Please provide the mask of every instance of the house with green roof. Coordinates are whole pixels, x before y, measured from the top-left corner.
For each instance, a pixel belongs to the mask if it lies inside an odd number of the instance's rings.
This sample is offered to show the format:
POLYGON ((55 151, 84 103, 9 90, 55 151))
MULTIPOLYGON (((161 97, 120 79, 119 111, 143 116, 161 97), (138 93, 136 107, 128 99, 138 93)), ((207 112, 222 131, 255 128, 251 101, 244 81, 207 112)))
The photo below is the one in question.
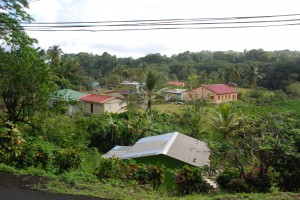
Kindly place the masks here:
POLYGON ((87 94, 83 93, 69 89, 61 89, 63 90, 59 90, 52 94, 51 98, 49 103, 51 108, 55 108, 58 104, 63 102, 66 103, 67 109, 67 114, 71 116, 73 115, 80 110, 80 106, 79 99, 87 94))

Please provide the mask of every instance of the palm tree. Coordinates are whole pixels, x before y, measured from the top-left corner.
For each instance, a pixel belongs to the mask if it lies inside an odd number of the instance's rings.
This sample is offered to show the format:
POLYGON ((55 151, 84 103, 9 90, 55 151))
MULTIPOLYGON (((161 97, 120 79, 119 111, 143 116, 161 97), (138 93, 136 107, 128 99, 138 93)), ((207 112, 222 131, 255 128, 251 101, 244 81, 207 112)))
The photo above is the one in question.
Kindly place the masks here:
POLYGON ((59 45, 55 45, 50 47, 49 48, 47 51, 47 55, 48 59, 52 62, 51 63, 57 66, 61 63, 61 56, 63 53, 63 52, 59 45))
POLYGON ((259 75, 258 68, 256 66, 251 63, 248 65, 247 72, 246 79, 248 83, 250 88, 256 88, 258 79, 261 78, 260 73, 259 75))
POLYGON ((218 108, 216 112, 215 112, 210 120, 209 124, 215 132, 216 131, 222 134, 224 138, 225 139, 236 130, 238 124, 237 119, 234 112, 234 109, 231 104, 221 104, 218 108))
POLYGON ((211 83, 218 83, 218 75, 217 71, 212 71, 208 76, 209 79, 211 83))
POLYGON ((236 82, 240 80, 241 78, 241 72, 237 65, 232 65, 231 69, 230 67, 229 77, 231 81, 236 82))
POLYGON ((154 71, 149 71, 148 73, 145 81, 145 85, 141 88, 141 90, 144 100, 145 101, 147 102, 146 111, 147 112, 148 110, 151 114, 152 110, 152 103, 155 98, 157 95, 157 90, 160 77, 160 75, 153 72, 154 71))
POLYGON ((220 84, 221 83, 225 83, 226 81, 226 76, 227 78, 226 72, 224 68, 219 68, 217 72, 217 78, 220 84))

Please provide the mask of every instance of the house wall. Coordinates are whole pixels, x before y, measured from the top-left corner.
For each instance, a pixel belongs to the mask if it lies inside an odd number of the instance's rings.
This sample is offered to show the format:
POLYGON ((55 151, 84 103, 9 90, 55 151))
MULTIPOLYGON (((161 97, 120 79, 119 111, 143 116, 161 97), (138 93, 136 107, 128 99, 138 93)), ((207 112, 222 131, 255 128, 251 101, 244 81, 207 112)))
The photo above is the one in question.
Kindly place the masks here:
POLYGON ((187 92, 186 99, 188 101, 189 101, 202 98, 205 99, 210 100, 217 104, 228 101, 236 101, 237 99, 237 93, 225 94, 219 94, 219 95, 204 87, 198 87, 187 92))
POLYGON ((104 104, 88 102, 84 101, 83 100, 81 105, 84 112, 90 114, 100 114, 106 112, 118 113, 125 112, 126 110, 126 101, 117 98, 110 101, 105 102, 104 104), (91 112, 91 107, 93 107, 93 112, 91 112))
POLYGON ((172 93, 168 92, 166 93, 165 94, 165 100, 167 100, 167 101, 173 98, 175 100, 182 100, 182 98, 181 93, 172 93))
POLYGON ((102 104, 91 102, 82 101, 81 106, 82 104, 82 108, 85 113, 92 114, 100 114, 104 112, 104 105, 102 104))
POLYGON ((202 98, 207 99, 209 99, 214 100, 216 95, 216 94, 209 90, 204 87, 197 87, 199 88, 195 88, 187 92, 187 94, 186 98, 188 101, 202 98))
POLYGON ((67 113, 69 116, 73 116, 80 110, 80 106, 77 104, 73 105, 69 104, 68 106, 68 110, 67 113))
POLYGON ((232 94, 228 94, 216 95, 214 100, 216 104, 217 102, 217 104, 219 103, 231 101, 236 101, 237 99, 237 93, 230 93, 232 94))
POLYGON ((126 111, 125 106, 126 108, 126 101, 116 98, 118 99, 114 99, 109 101, 104 104, 104 111, 107 112, 119 113, 124 112, 126 111))

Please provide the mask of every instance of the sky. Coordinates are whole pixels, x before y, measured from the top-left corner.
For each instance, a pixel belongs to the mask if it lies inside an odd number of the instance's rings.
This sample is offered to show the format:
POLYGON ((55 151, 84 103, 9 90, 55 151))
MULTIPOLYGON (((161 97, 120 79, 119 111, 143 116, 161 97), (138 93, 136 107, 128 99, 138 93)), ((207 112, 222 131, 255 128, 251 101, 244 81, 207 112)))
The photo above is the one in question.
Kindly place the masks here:
MULTIPOLYGON (((64 53, 73 53, 86 52, 100 55, 104 52, 121 57, 131 57, 136 58, 151 54, 158 53, 169 56, 187 51, 194 52, 199 52, 204 50, 215 51, 225 51, 230 50, 237 51, 241 51, 261 48, 268 51, 281 50, 285 49, 294 50, 300 50, 300 15, 291 17, 271 18, 276 20, 280 19, 287 20, 293 19, 295 21, 279 22, 276 24, 289 23, 299 23, 299 25, 252 28, 227 28, 156 30, 130 31, 99 31, 95 32, 87 31, 27 31, 28 34, 38 40, 41 47, 47 50, 50 46, 59 45, 64 53)), ((29 12, 36 22, 84 22, 92 22, 115 21, 148 20, 175 19, 214 18, 266 16, 296 14, 300 14, 299 8, 300 4, 297 0, 201 0, 108 0, 31 0, 29 12)), ((239 24, 229 25, 230 26, 240 26, 239 24)), ((262 25, 268 25, 271 23, 265 23, 262 25)), ((228 25, 216 25, 224 27, 228 25)))

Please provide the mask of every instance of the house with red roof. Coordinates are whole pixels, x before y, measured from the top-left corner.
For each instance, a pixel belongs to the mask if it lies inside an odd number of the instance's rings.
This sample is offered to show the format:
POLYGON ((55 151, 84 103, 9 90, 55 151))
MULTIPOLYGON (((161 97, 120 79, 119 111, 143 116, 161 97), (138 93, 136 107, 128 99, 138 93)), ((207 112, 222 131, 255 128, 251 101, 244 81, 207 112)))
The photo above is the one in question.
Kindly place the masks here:
POLYGON ((81 106, 84 112, 88 114, 100 114, 105 112, 120 113, 125 112, 126 110, 126 101, 122 98, 115 96, 102 95, 94 94, 89 94, 80 98, 81 104, 81 106))
POLYGON ((185 83, 184 82, 180 82, 172 81, 174 82, 169 82, 166 84, 171 85, 182 87, 185 87, 185 83))
POLYGON ((186 98, 188 101, 191 100, 200 99, 200 98, 212 101, 214 103, 218 104, 224 102, 232 101, 236 101, 237 99, 237 91, 235 87, 225 84, 206 84, 201 86, 200 86, 188 91, 187 94, 186 98))

